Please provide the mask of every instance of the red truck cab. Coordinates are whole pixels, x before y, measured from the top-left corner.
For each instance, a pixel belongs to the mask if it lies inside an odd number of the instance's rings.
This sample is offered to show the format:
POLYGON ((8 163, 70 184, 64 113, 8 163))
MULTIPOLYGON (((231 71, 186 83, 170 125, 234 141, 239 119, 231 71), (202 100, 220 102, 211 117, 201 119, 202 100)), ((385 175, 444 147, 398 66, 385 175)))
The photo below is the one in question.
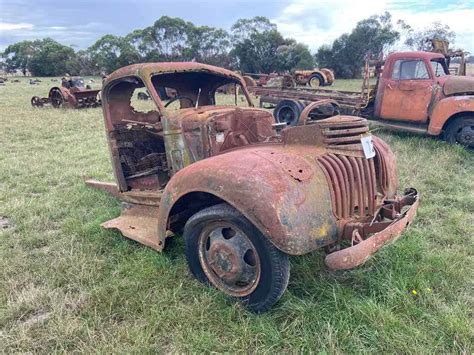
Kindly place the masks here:
POLYGON ((413 124, 430 135, 439 135, 444 132, 448 140, 472 147, 474 140, 474 78, 455 76, 450 75, 443 55, 438 53, 424 52, 399 52, 389 55, 386 61, 378 83, 374 109, 375 117, 382 120, 397 121, 401 123, 413 124))

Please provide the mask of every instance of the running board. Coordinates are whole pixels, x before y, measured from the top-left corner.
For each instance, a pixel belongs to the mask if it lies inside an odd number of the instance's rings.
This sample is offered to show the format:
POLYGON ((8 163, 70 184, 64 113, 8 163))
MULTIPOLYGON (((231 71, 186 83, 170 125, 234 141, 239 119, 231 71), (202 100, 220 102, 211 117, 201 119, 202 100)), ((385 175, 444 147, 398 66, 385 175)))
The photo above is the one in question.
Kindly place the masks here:
POLYGON ((399 122, 398 120, 397 122, 378 120, 369 120, 369 122, 375 125, 384 127, 389 129, 398 131, 409 132, 417 134, 427 134, 427 126, 425 125, 422 126, 409 123, 399 122))
POLYGON ((158 235, 158 207, 153 206, 139 205, 124 203, 122 205, 122 212, 120 216, 116 218, 103 223, 100 225, 106 229, 115 229, 121 232, 122 235, 161 252, 164 246, 158 235))
POLYGON ((92 179, 84 178, 84 183, 88 186, 97 189, 102 190, 126 202, 133 204, 139 204, 151 206, 159 206, 160 204, 162 194, 161 191, 143 190, 145 191, 137 190, 133 190, 122 192, 119 191, 117 184, 109 182, 105 182, 99 181, 92 179))
POLYGON ((87 186, 108 192, 109 194, 122 200, 122 211, 120 216, 114 219, 102 223, 101 226, 106 229, 114 229, 120 231, 122 235, 154 249, 158 251, 162 251, 164 244, 164 240, 160 238, 158 230, 158 212, 162 194, 161 191, 147 191, 133 190, 124 192, 120 192, 118 186, 114 183, 97 181, 98 180, 84 178, 84 181, 87 186))

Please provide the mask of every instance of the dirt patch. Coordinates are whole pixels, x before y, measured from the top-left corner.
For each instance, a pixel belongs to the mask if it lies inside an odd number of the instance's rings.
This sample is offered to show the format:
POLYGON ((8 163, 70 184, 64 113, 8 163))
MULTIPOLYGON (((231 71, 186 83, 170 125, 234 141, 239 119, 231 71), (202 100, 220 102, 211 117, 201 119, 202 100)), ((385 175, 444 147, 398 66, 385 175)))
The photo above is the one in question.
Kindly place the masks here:
POLYGON ((4 229, 2 230, 13 228, 14 226, 13 222, 9 221, 11 220, 5 216, 0 216, 0 230, 4 229))
POLYGON ((40 311, 36 312, 31 316, 25 320, 22 321, 22 324, 26 326, 30 326, 34 324, 42 322, 48 319, 51 315, 51 313, 49 312, 40 311))

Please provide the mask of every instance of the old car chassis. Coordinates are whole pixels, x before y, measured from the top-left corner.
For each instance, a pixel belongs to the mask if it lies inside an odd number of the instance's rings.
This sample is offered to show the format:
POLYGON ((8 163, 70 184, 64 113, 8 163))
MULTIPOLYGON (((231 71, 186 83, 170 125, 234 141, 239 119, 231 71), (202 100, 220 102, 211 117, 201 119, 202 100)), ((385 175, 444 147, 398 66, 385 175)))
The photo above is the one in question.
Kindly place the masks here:
POLYGON ((87 178, 86 185, 106 191, 123 200, 121 216, 101 224, 106 228, 117 229, 125 236, 159 251, 164 250, 166 238, 179 233, 185 240, 186 256, 190 270, 197 279, 212 285, 229 295, 240 298, 253 312, 267 311, 283 294, 289 279, 288 255, 303 255, 322 248, 327 249, 326 264, 330 269, 348 269, 362 264, 385 244, 397 238, 414 217, 419 201, 417 190, 408 188, 403 196, 396 196, 397 184, 395 157, 386 143, 370 134, 367 121, 360 117, 338 116, 321 119, 306 117, 295 126, 276 132, 270 112, 254 108, 243 79, 233 72, 199 63, 150 63, 125 67, 111 74, 104 82, 103 93, 104 116, 116 183, 104 183, 87 178), (135 90, 146 87, 157 109, 147 112, 137 112, 130 101, 135 90), (240 88, 233 91, 235 105, 217 105, 219 88, 224 85, 234 85, 240 88), (167 109, 158 94, 163 87, 175 90, 177 96, 171 101, 181 104, 178 110, 167 109), (246 103, 246 107, 235 106, 240 102, 246 103))

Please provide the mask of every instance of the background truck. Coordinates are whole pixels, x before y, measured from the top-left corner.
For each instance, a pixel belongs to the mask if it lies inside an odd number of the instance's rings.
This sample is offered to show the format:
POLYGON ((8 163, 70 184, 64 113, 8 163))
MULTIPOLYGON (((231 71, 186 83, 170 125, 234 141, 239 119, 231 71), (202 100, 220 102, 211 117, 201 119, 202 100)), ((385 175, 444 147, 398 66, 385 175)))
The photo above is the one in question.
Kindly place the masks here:
POLYGON ((418 205, 418 193, 410 188, 401 196, 396 196, 397 182, 395 157, 386 143, 370 134, 367 121, 361 117, 338 116, 285 128, 278 135, 271 113, 254 107, 242 77, 232 71, 197 63, 146 63, 121 68, 108 76, 103 83, 103 108, 105 124, 116 184, 87 180, 88 185, 108 191, 125 202, 121 216, 103 224, 105 228, 118 229, 123 235, 161 252, 165 246, 166 238, 176 234, 183 235, 188 268, 197 279, 241 300, 254 312, 266 311, 280 298, 288 284, 289 272, 288 255, 303 255, 322 248, 327 248, 326 265, 333 269, 348 269, 363 263, 386 243, 397 238, 413 218, 418 205), (161 87, 174 89, 177 96, 166 102, 160 98, 161 87), (136 90, 148 90, 152 100, 133 102, 136 90), (219 87, 234 85, 233 95, 220 94, 219 87), (138 110, 139 104, 154 104, 145 110, 138 110))
MULTIPOLYGON (((310 103, 330 99, 335 102, 334 106, 343 113, 349 113, 367 118, 382 125, 395 129, 443 137, 451 143, 458 143, 472 148, 474 141, 474 77, 449 75, 445 57, 442 53, 422 52, 397 52, 389 55, 385 61, 376 63, 375 70, 377 81, 375 85, 369 84, 369 62, 366 63, 362 88, 360 92, 303 89, 301 88, 285 89, 257 87, 250 87, 251 91, 260 97, 260 105, 270 104, 275 105, 274 116, 277 122, 285 122, 290 125, 297 123, 304 108, 310 103)), ((316 115, 321 105, 308 115, 316 115)))

